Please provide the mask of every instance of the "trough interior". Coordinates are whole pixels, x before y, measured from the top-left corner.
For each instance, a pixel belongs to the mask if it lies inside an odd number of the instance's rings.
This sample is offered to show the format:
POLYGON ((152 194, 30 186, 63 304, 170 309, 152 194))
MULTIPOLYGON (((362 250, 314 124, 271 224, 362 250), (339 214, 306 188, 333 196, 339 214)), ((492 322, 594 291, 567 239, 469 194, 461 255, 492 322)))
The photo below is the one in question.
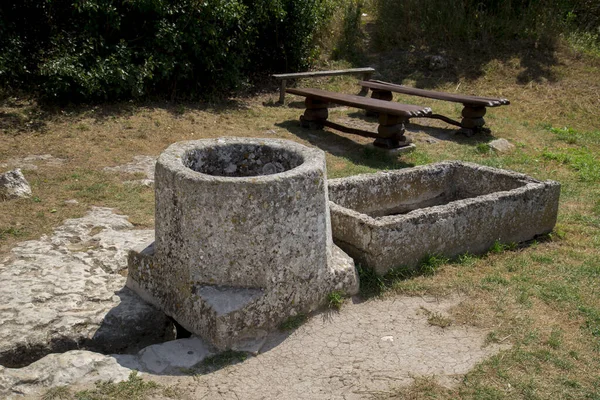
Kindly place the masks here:
POLYGON ((288 149, 267 145, 234 143, 222 145, 216 145, 212 147, 189 150, 184 156, 182 160, 185 166, 197 172, 214 176, 243 177, 269 175, 284 172, 297 167, 304 162, 302 155, 288 149))
POLYGON ((339 205, 370 216, 375 217, 404 214, 419 209, 447 204, 454 201, 481 196, 497 192, 512 190, 526 185, 530 180, 503 172, 476 168, 468 165, 456 164, 437 164, 430 167, 406 170, 399 173, 381 173, 362 176, 335 184, 329 185, 329 199, 339 205))

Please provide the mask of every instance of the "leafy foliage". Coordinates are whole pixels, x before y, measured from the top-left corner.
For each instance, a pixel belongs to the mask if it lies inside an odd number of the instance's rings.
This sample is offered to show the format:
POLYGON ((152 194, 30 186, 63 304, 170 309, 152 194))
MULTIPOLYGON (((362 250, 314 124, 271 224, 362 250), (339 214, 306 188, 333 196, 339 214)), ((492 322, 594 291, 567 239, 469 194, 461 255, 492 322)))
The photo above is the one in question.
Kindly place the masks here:
POLYGON ((156 93, 193 97, 206 96, 238 87, 250 76, 271 71, 292 71, 306 68, 316 55, 315 34, 325 25, 335 8, 336 0, 99 0, 9 0, 0 4, 0 85, 11 88, 35 89, 45 98, 63 101, 79 101, 134 98, 156 93))
MULTIPOLYGON (((533 39, 537 43, 542 43, 556 39, 560 34, 569 32, 586 33, 587 40, 599 44, 598 37, 600 33, 600 8, 597 1, 553 0, 504 1, 497 0, 373 0, 378 20, 376 39, 381 47, 404 45, 417 46, 435 43, 445 44, 452 43, 472 44, 479 48, 482 44, 501 40, 524 39, 533 39)), ((577 38, 584 37, 578 33, 577 38)))

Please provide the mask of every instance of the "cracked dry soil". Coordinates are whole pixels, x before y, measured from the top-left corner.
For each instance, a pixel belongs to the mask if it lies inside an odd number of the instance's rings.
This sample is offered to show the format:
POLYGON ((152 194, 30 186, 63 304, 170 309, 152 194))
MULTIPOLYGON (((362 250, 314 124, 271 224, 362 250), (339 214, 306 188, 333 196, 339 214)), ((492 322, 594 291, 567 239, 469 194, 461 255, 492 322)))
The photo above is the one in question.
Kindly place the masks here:
POLYGON ((411 384, 415 377, 434 376, 439 384, 453 386, 478 363, 508 346, 495 344, 485 345, 487 331, 469 326, 450 326, 444 329, 429 324, 424 309, 446 315, 451 308, 459 304, 461 298, 442 299, 415 297, 398 297, 345 305, 339 313, 328 312, 316 315, 294 332, 272 337, 257 356, 208 374, 191 377, 157 376, 150 378, 162 384, 176 386, 185 399, 363 399, 411 384))

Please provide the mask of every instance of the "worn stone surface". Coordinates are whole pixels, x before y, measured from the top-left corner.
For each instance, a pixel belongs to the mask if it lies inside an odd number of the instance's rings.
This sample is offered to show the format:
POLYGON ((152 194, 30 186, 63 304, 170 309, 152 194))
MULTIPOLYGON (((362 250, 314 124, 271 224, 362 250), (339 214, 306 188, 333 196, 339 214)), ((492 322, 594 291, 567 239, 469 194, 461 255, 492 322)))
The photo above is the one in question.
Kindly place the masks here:
POLYGON ((50 236, 45 236, 37 240, 27 241, 17 245, 5 259, 0 261, 0 366, 23 366, 48 353, 78 348, 94 349, 106 352, 135 351, 149 344, 163 341, 173 336, 171 323, 163 313, 146 303, 124 286, 126 278, 122 274, 126 268, 126 255, 128 250, 153 237, 153 232, 148 230, 134 230, 125 216, 115 214, 111 209, 94 208, 83 218, 68 220, 50 236))
POLYGON ((324 313, 316 315, 294 332, 270 334, 257 356, 205 375, 194 375, 194 367, 213 352, 198 338, 183 339, 151 346, 141 351, 137 355, 107 356, 81 351, 75 351, 49 356, 28 367, 20 369, 0 369, 0 398, 21 392, 36 398, 48 387, 60 385, 77 385, 73 390, 89 388, 96 379, 112 379, 119 381, 127 378, 130 368, 142 371, 144 378, 153 380, 168 386, 175 386, 188 399, 369 399, 379 392, 387 392, 397 387, 410 384, 415 377, 433 377, 444 385, 458 384, 463 376, 477 364, 509 345, 485 344, 486 330, 463 325, 451 325, 444 329, 428 324, 426 310, 446 316, 453 307, 460 303, 460 298, 437 299, 425 297, 396 297, 383 300, 375 300, 354 304, 346 303, 339 313, 324 313))
POLYGON ((553 181, 541 182, 522 174, 461 162, 444 162, 426 166, 389 172, 382 172, 331 180, 329 186, 330 205, 334 239, 339 246, 356 260, 373 268, 382 274, 394 267, 404 266, 413 267, 426 255, 436 254, 451 257, 467 252, 478 254, 485 252, 498 240, 503 243, 522 242, 551 231, 556 223, 560 185, 553 181))
POLYGON ((154 175, 155 165, 157 158, 152 156, 142 155, 133 156, 133 160, 129 163, 123 165, 111 167, 106 167, 102 170, 109 172, 137 174, 143 174, 147 177, 144 179, 128 181, 129 183, 138 184, 145 186, 152 186, 154 182, 154 175))
POLYGON ((202 362, 207 357, 214 354, 214 348, 198 337, 190 337, 192 338, 180 339, 150 346, 147 347, 138 353, 137 358, 141 371, 161 375, 167 374, 172 375, 178 375, 190 373, 190 369, 202 362))
POLYGON ((23 170, 34 170, 38 169, 38 165, 42 165, 45 167, 54 167, 63 165, 66 160, 65 159, 57 158, 49 154, 42 155, 30 155, 25 157, 19 158, 12 158, 7 160, 6 162, 0 163, 0 168, 19 168, 23 170))
POLYGON ((110 356, 83 350, 75 350, 60 354, 51 354, 26 367, 16 369, 0 367, 0 397, 4 399, 18 398, 28 394, 33 398, 39 398, 44 388, 77 384, 81 385, 92 384, 99 380, 123 381, 127 379, 132 370, 119 364, 122 358, 133 357, 131 356, 110 356))
POLYGON ((506 139, 497 139, 488 143, 489 148, 492 150, 496 152, 503 153, 508 152, 514 149, 516 147, 506 139))
POLYGON ((14 199, 31 197, 32 193, 31 188, 20 169, 17 169, 0 174, 0 201, 14 199))
POLYGON ((226 138, 175 143, 162 153, 156 166, 156 241, 153 248, 130 254, 128 286, 148 301, 162 309, 188 330, 202 336, 219 348, 231 348, 240 340, 263 336, 290 315, 315 310, 332 290, 341 290, 351 295, 358 291, 358 278, 352 260, 337 248, 334 258, 328 205, 325 157, 322 151, 284 140, 226 138))

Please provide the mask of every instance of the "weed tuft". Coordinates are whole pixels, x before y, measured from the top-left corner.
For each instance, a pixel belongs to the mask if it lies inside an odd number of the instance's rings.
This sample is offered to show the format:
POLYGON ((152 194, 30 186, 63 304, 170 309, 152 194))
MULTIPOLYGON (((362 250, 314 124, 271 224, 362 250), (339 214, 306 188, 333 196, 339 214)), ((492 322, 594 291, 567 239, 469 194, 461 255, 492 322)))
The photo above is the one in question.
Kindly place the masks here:
POLYGON ((338 310, 338 312, 341 308, 343 304, 344 298, 344 293, 340 291, 334 291, 330 293, 329 293, 327 297, 327 302, 330 309, 338 310))
POLYGON ((421 310, 427 315, 427 320, 430 325, 439 327, 443 329, 451 325, 452 321, 451 319, 438 312, 433 312, 421 306, 421 310))
POLYGON ((438 255, 429 255, 424 258, 421 262, 415 274, 416 275, 433 276, 442 265, 448 263, 449 259, 445 257, 438 255))
POLYGON ((41 400, 70 400, 72 397, 72 393, 70 389, 66 386, 57 386, 49 389, 41 396, 41 400))
POLYGON ((502 277, 498 275, 491 275, 483 278, 482 281, 484 283, 488 283, 495 284, 503 286, 507 286, 509 285, 509 281, 503 277, 502 277))
POLYGON ((3 240, 9 236, 11 236, 17 238, 25 236, 27 232, 20 228, 10 227, 8 228, 0 228, 0 240, 3 240))
POLYGON ((305 323, 308 319, 307 315, 302 313, 301 313, 294 316, 287 318, 284 322, 279 325, 279 330, 284 331, 290 331, 294 330, 298 328, 305 323))
POLYGON ((552 329, 551 333, 547 341, 547 345, 556 350, 560 348, 562 344, 562 330, 555 328, 553 329, 552 329))
POLYGON ((488 144, 484 143, 480 143, 476 145, 475 150, 477 153, 481 154, 486 155, 491 153, 491 149, 488 144))
POLYGON ((96 400, 119 399, 142 400, 151 396, 159 387, 157 383, 150 381, 145 381, 137 375, 137 371, 132 371, 129 376, 128 380, 122 382, 116 383, 105 381, 96 382, 96 387, 92 390, 87 390, 76 393, 75 397, 79 400, 96 400))
POLYGON ((513 242, 506 244, 499 241, 501 240, 496 240, 493 245, 492 245, 488 251, 488 253, 498 254, 508 250, 515 250, 518 246, 518 244, 513 242))
POLYGON ((438 255, 430 255, 423 258, 417 267, 413 268, 402 266, 390 269, 385 275, 381 276, 376 273, 373 269, 359 265, 357 268, 358 270, 360 282, 360 295, 364 298, 369 298, 378 296, 395 287, 397 283, 421 276, 431 277, 437 272, 442 265, 449 262, 448 258, 438 255))
POLYGON ((246 352, 231 350, 228 350, 212 356, 206 357, 200 364, 201 367, 209 372, 215 371, 229 365, 241 362, 246 360, 248 356, 246 352))

